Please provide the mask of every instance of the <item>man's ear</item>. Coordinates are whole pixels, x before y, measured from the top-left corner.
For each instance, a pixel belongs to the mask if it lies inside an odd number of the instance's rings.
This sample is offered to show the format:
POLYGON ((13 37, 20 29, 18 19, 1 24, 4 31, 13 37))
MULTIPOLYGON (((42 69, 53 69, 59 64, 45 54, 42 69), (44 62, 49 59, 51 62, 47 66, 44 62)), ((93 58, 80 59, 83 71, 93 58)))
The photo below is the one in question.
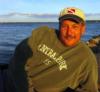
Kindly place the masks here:
POLYGON ((84 35, 84 34, 86 30, 86 25, 84 24, 82 24, 81 34, 84 35))

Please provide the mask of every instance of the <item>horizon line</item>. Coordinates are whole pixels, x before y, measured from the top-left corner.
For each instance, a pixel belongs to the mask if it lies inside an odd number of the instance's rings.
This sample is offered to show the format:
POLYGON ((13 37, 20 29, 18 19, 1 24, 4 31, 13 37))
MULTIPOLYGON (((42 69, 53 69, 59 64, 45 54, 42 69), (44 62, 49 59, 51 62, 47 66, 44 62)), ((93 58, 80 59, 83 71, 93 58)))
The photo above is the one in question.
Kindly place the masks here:
MULTIPOLYGON (((17 21, 11 22, 13 21, 9 21, 5 22, 0 22, 1 23, 43 23, 41 22, 48 23, 53 23, 51 22, 56 23, 60 21, 32 21, 34 22, 30 21, 23 21, 25 22, 21 21, 17 21)), ((100 20, 86 20, 86 22, 92 22, 93 21, 100 22, 100 20)))

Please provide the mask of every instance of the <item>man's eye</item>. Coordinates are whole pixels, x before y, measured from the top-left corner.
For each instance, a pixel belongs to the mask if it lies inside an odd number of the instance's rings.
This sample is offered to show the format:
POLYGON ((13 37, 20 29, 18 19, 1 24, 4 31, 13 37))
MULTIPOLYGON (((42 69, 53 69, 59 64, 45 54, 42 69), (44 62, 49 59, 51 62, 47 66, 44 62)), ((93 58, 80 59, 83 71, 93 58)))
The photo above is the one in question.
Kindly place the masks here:
POLYGON ((78 29, 80 27, 76 25, 72 27, 75 29, 78 29))

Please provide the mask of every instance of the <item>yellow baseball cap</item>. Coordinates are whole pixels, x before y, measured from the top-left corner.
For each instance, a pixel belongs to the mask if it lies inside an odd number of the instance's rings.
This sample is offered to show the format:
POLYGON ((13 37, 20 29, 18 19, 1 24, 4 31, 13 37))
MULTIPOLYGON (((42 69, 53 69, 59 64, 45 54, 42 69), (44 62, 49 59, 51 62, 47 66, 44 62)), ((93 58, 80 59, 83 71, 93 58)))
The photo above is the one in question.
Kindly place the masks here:
POLYGON ((85 15, 83 11, 78 8, 72 7, 68 7, 70 8, 64 8, 60 13, 59 17, 59 21, 66 20, 66 19, 70 19, 74 20, 79 23, 81 22, 85 22, 85 15))

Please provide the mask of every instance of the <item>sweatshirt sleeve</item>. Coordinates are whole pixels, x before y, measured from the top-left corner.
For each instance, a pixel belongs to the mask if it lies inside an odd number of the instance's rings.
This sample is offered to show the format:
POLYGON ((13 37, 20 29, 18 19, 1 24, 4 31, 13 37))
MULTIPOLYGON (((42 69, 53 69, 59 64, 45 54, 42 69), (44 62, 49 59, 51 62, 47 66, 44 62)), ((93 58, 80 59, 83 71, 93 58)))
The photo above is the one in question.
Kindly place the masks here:
POLYGON ((90 56, 87 60, 87 67, 86 72, 87 70, 85 77, 84 75, 85 79, 82 83, 83 84, 79 84, 81 85, 80 88, 78 88, 76 92, 98 92, 98 68, 96 59, 94 55, 91 56, 90 54, 90 56))
POLYGON ((28 92, 29 88, 28 87, 27 74, 25 70, 25 66, 28 59, 28 58, 32 56, 32 52, 31 52, 30 48, 27 43, 28 39, 23 40, 19 45, 18 44, 15 50, 14 55, 9 65, 8 74, 7 72, 8 76, 8 82, 10 83, 6 83, 11 87, 7 87, 8 89, 7 88, 8 91, 6 92, 28 92), (14 91, 11 91, 12 88, 14 91))

